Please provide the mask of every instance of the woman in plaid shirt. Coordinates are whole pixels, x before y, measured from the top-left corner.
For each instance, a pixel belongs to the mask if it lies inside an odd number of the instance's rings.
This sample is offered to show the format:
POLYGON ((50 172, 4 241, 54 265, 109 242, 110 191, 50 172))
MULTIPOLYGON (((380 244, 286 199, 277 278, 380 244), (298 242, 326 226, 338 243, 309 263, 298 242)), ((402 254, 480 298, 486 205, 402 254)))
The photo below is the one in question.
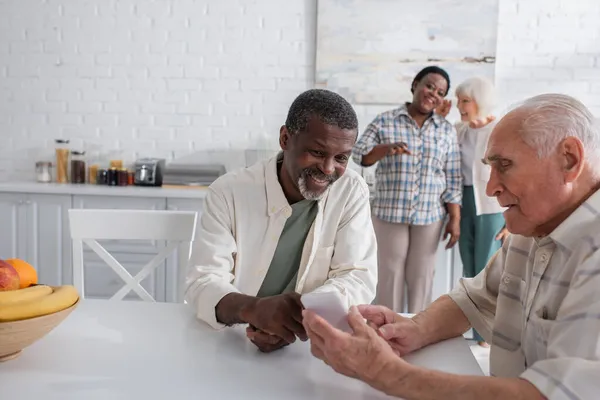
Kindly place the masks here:
POLYGON ((445 218, 449 217, 443 238, 450 236, 446 248, 452 248, 460 237, 460 207, 462 196, 462 185, 460 157, 456 131, 453 125, 434 111, 442 103, 450 88, 450 82, 447 72, 440 68, 431 65, 419 72, 413 80, 412 87, 413 98, 399 107, 379 114, 367 127, 353 149, 353 159, 358 164, 367 167, 376 164, 376 191, 373 203, 373 222, 377 237, 379 273, 376 302, 398 312, 404 311, 404 285, 407 284, 408 312, 416 313, 424 309, 430 302, 436 254, 445 218))

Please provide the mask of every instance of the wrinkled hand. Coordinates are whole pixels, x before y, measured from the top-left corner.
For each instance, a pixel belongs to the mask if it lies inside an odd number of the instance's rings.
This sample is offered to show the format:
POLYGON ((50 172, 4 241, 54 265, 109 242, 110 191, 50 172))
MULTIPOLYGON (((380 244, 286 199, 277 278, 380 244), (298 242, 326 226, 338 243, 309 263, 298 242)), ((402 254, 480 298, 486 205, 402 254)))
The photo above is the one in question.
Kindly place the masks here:
POLYGON ((451 248, 458 242, 460 235, 460 218, 455 217, 450 219, 446 225, 443 237, 443 240, 446 240, 450 236, 449 240, 445 247, 447 249, 451 248))
POLYGON ((502 244, 510 234, 506 227, 503 227, 501 231, 496 235, 495 240, 500 240, 502 244))
POLYGON ((268 353, 275 351, 289 345, 285 340, 275 335, 271 335, 267 333, 260 331, 255 326, 249 325, 246 329, 246 335, 254 345, 256 345, 261 352, 268 353))
POLYGON ((307 340, 306 333, 302 325, 302 305, 300 301, 300 295, 297 293, 289 293, 280 295, 262 298, 258 299, 252 306, 242 311, 241 315, 244 320, 257 329, 267 334, 276 336, 289 343, 295 342, 296 336, 303 341, 307 340))
POLYGON ((377 305, 362 305, 357 308, 361 315, 367 320, 367 324, 378 332, 381 337, 386 340, 394 352, 399 356, 403 356, 412 352, 422 347, 422 334, 414 320, 399 315, 395 312, 386 307, 377 305))
POLYGON ((485 126, 495 120, 495 116, 491 115, 484 118, 477 119, 469 122, 469 124, 470 128, 477 129, 485 126))
POLYGON ((353 378, 359 379, 376 388, 380 389, 383 380, 382 376, 391 372, 390 366, 407 364, 397 356, 385 340, 378 335, 376 331, 366 324, 357 308, 352 306, 348 315, 348 322, 353 331, 352 335, 335 328, 315 313, 308 310, 304 310, 304 325, 311 343, 311 351, 314 356, 320 359, 333 368, 337 372, 353 378))
POLYGON ((442 102, 435 110, 436 113, 444 117, 446 117, 449 113, 451 109, 452 103, 452 101, 446 99, 442 101, 442 102))

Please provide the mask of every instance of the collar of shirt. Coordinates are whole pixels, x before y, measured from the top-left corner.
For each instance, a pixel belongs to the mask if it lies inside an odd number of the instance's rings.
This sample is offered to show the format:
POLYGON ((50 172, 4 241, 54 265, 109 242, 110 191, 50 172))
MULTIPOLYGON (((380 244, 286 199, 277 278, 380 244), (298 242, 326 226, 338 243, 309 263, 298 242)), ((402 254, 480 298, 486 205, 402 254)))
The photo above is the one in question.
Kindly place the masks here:
MULTIPOLYGON (((409 114, 408 109, 409 102, 403 104, 398 108, 394 111, 394 117, 397 118, 402 115, 414 120, 412 116, 409 114)), ((431 116, 428 117, 425 121, 425 122, 429 120, 431 118, 436 128, 440 126, 442 124, 444 117, 434 112, 433 112, 431 116)))
POLYGON ((591 223, 598 223, 595 221, 600 215, 600 190, 599 189, 578 207, 556 228, 546 237, 539 238, 535 238, 536 243, 540 248, 553 242, 565 248, 569 249, 573 248, 575 243, 580 240, 582 236, 589 232, 584 228, 591 223))
MULTIPOLYGON (((267 199, 268 215, 271 216, 283 210, 287 210, 291 215, 291 207, 286 197, 282 187, 279 181, 277 163, 283 160, 283 152, 279 152, 276 157, 270 159, 267 166, 265 169, 265 176, 267 199)), ((326 189, 325 193, 317 202, 320 211, 322 208, 322 203, 327 197, 331 186, 326 189)))

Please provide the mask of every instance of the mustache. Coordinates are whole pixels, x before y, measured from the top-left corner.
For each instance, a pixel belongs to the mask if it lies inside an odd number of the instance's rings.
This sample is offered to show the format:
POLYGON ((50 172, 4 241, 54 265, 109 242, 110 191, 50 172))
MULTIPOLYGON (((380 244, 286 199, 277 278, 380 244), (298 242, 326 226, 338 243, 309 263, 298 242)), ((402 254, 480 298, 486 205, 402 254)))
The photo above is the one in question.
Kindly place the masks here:
POLYGON ((337 173, 332 173, 334 174, 329 175, 322 173, 319 169, 315 168, 306 168, 301 171, 301 176, 305 177, 309 176, 321 181, 328 181, 331 183, 335 182, 339 177, 337 173))

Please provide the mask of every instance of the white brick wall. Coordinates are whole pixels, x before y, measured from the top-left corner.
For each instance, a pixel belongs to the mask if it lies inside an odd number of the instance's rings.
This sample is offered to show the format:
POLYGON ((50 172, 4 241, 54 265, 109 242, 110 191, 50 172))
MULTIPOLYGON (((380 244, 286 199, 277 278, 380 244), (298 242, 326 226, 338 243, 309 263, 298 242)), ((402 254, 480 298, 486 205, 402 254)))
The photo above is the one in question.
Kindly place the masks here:
MULTIPOLYGON (((35 159, 51 157, 54 138, 70 138, 74 146, 102 150, 112 156, 119 156, 129 161, 138 156, 179 157, 195 151, 215 149, 242 149, 260 145, 268 134, 273 146, 277 146, 277 135, 290 103, 299 92, 312 86, 314 76, 316 0, 153 0, 0 0, 0 132, 4 145, 0 150, 0 178, 30 177, 35 159)), ((559 91, 579 96, 600 116, 600 3, 596 0, 500 0, 497 82, 502 106, 542 91, 559 91)), ((362 127, 378 112, 389 106, 356 106, 362 127)))

